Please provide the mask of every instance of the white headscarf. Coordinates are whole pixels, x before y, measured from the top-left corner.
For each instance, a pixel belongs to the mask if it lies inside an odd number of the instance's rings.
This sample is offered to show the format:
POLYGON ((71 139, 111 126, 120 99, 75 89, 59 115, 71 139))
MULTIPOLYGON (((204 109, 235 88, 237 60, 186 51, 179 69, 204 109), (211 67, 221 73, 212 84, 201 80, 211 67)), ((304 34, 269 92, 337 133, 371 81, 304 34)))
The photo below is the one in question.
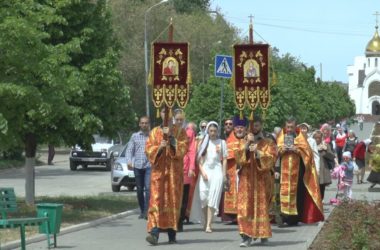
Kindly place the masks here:
MULTIPOLYGON (((208 149, 207 148, 210 138, 209 137, 208 130, 211 125, 215 125, 217 128, 218 130, 219 126, 218 123, 214 121, 210 121, 207 125, 205 131, 205 135, 203 139, 199 149, 197 153, 197 159, 196 159, 199 163, 200 158, 201 158, 204 151, 208 149)), ((218 136, 219 138, 219 134, 218 132, 218 136)))
POLYGON ((366 139, 365 138, 364 143, 366 147, 366 153, 368 151, 369 145, 369 143, 370 145, 372 141, 370 140, 372 139, 366 139))
POLYGON ((346 157, 351 159, 351 152, 349 151, 345 151, 342 156, 345 157, 346 157))

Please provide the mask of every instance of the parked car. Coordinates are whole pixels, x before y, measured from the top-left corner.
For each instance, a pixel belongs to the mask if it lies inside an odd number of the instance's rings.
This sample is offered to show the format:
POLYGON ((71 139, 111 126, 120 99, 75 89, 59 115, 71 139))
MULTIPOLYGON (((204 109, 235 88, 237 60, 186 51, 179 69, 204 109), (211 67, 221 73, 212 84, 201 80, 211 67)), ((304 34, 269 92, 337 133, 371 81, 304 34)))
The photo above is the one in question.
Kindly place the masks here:
POLYGON ((83 150, 77 145, 71 150, 70 155, 70 169, 74 171, 80 165, 85 169, 90 165, 104 165, 106 168, 106 170, 111 170, 114 158, 114 152, 119 148, 120 140, 111 139, 107 137, 103 137, 99 135, 93 135, 95 143, 91 145, 92 151, 83 150))
POLYGON ((129 170, 127 166, 127 163, 126 154, 127 145, 125 145, 120 155, 115 150, 114 154, 119 156, 115 159, 111 171, 111 183, 112 191, 115 192, 119 192, 122 186, 126 186, 129 191, 131 191, 135 189, 136 183, 134 172, 133 170, 129 170))

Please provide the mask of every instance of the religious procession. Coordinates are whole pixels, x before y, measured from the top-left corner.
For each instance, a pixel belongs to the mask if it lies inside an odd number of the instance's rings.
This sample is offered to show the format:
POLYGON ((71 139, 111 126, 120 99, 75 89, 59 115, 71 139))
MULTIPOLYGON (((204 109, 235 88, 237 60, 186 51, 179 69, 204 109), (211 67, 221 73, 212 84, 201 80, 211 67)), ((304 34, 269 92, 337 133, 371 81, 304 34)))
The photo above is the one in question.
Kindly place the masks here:
POLYGON ((13 0, 0 3, 0 250, 67 248, 85 250, 123 249, 230 250, 250 247, 289 250, 334 250, 339 249, 380 250, 380 62, 379 12, 372 1, 313 1, 191 0, 13 0))
MULTIPOLYGON (((169 26, 169 42, 156 42, 152 44, 152 64, 150 76, 153 103, 162 120, 162 124, 148 132, 147 128, 139 142, 145 149, 147 161, 151 168, 150 176, 144 175, 150 180, 149 189, 145 197, 140 189, 139 201, 141 213, 139 217, 147 220, 147 242, 152 245, 158 245, 163 232, 168 234, 168 244, 177 244, 177 232, 183 232, 186 225, 197 224, 207 233, 213 233, 213 222, 216 218, 227 225, 237 225, 235 233, 241 237, 240 247, 248 247, 256 241, 265 246, 272 236, 272 226, 283 228, 317 223, 324 221, 323 202, 338 204, 341 200, 352 200, 352 189, 354 166, 359 169, 355 169, 358 185, 364 181, 364 166, 362 154, 368 150, 372 142, 368 139, 359 143, 353 131, 349 131, 338 123, 333 136, 331 126, 327 123, 314 130, 306 121, 298 121, 292 116, 287 117, 284 124, 275 127, 273 132, 264 131, 265 113, 270 104, 269 44, 254 44, 253 39, 253 24, 249 28, 249 44, 234 44, 233 49, 233 72, 232 81, 236 105, 236 115, 224 120, 223 124, 213 121, 202 120, 199 124, 199 132, 195 121, 187 121, 184 109, 189 100, 191 78, 189 64, 189 44, 173 42, 173 22, 169 26), (326 186, 331 184, 333 178, 339 178, 338 190, 342 190, 342 195, 330 201, 323 201, 326 186), (244 115, 248 109, 249 119, 244 115), (262 114, 256 110, 259 106, 262 114)), ((140 122, 149 123, 149 117, 141 117, 140 122)), ((379 181, 368 179, 375 184, 379 181)))

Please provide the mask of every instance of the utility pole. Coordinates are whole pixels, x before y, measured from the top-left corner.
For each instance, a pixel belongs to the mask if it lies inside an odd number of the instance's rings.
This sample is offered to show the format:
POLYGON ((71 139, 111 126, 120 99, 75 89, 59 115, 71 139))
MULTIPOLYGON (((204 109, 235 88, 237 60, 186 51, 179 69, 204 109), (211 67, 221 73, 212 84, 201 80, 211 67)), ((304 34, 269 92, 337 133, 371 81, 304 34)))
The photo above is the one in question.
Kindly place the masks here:
POLYGON ((149 101, 149 96, 148 77, 149 71, 148 52, 148 43, 147 24, 147 19, 148 15, 152 8, 169 1, 167 0, 161 0, 159 3, 155 4, 147 9, 145 12, 144 17, 144 49, 145 73, 145 96, 146 116, 149 117, 150 117, 149 101))

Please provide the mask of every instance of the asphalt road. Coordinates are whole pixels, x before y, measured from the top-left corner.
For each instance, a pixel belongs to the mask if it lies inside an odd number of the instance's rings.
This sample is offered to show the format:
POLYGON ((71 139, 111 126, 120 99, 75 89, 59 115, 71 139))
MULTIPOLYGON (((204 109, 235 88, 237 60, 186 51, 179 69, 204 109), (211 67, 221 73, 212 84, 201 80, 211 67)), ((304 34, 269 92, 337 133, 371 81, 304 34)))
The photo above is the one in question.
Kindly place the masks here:
MULTIPOLYGON (((213 224, 214 233, 210 234, 203 232, 200 225, 185 225, 184 232, 177 235, 178 244, 173 245, 169 245, 167 236, 164 232, 160 236, 159 245, 155 247, 150 246, 145 240, 146 232, 146 221, 137 219, 137 213, 117 220, 112 220, 99 225, 75 232, 61 235, 58 236, 58 248, 66 249, 93 250, 139 249, 143 250, 156 249, 181 249, 186 250, 195 249, 200 250, 235 249, 239 249, 240 238, 238 234, 237 226, 221 224, 217 218, 213 224)), ((263 246, 259 242, 255 242, 254 246, 250 249, 260 248, 265 249, 297 250, 304 250, 308 248, 321 228, 322 223, 318 223, 308 225, 302 224, 296 227, 280 228, 274 225, 272 227, 272 237, 267 245, 263 246)), ((358 185, 354 183, 353 188, 353 198, 358 199, 372 201, 380 199, 380 192, 368 192, 369 183, 358 185)), ((333 208, 328 202, 330 198, 335 197, 337 184, 334 179, 334 183, 326 189, 326 194, 324 208, 325 219, 327 219, 333 208)), ((26 249, 46 249, 46 240, 28 245, 26 249)))
MULTIPOLYGON (((54 165, 50 166, 46 165, 35 167, 35 196, 58 196, 62 195, 75 196, 100 195, 104 194, 125 195, 135 195, 135 192, 128 192, 125 188, 119 193, 113 193, 111 189, 111 182, 110 171, 106 171, 103 166, 89 166, 87 170, 83 170, 80 166, 77 171, 71 171, 69 168, 69 154, 56 154, 54 161, 54 165)), ((0 171, 0 187, 14 187, 17 197, 25 197, 25 172, 24 168, 14 168, 0 171)), ((45 162, 46 154, 41 154, 39 160, 45 162)))
MULTIPOLYGON (((145 241, 146 234, 146 221, 137 219, 137 215, 132 215, 121 219, 108 222, 98 226, 72 233, 58 236, 58 248, 65 249, 94 250, 102 250, 107 249, 111 250, 124 249, 136 249, 141 250, 158 249, 189 250, 193 249, 202 250, 219 250, 240 249, 239 245, 241 241, 236 225, 227 225, 220 223, 218 218, 213 225, 214 233, 205 233, 200 224, 192 225, 185 225, 184 232, 177 235, 178 244, 172 245, 168 244, 168 237, 166 233, 160 234, 159 245, 154 247, 150 245, 145 241)), ((305 250, 312 241, 321 227, 317 224, 286 228, 280 228, 273 226, 272 230, 273 236, 267 245, 261 245, 259 240, 250 249, 260 248, 265 249, 298 250, 305 250)), ((31 244, 26 247, 29 249, 38 250, 46 249, 46 240, 38 243, 31 244)))
MULTIPOLYGON (((146 221, 137 219, 137 214, 106 222, 99 225, 71 233, 59 235, 58 240, 58 248, 103 250, 104 249, 170 249, 239 249, 240 240, 236 226, 228 226, 216 221, 213 225, 214 233, 208 234, 203 232, 200 225, 185 226, 185 232, 177 234, 178 244, 168 246, 167 237, 164 233, 160 236, 160 245, 152 248, 145 240, 146 232, 146 221)), ((110 172, 106 171, 101 168, 91 167, 87 170, 69 171, 68 156, 61 155, 56 158, 54 166, 44 166, 36 167, 36 196, 79 195, 92 195, 111 194, 110 177, 110 172)), ((273 226, 273 236, 265 247, 256 242, 253 247, 276 249, 307 249, 321 228, 322 223, 304 225, 288 228, 279 228, 273 226)), ((18 196, 24 196, 24 169, 11 169, 0 172, 0 186, 10 186, 15 188, 18 196)), ((368 192, 369 183, 359 185, 353 184, 353 199, 380 200, 380 192, 368 192)), ((334 184, 329 186, 326 191, 325 204, 324 208, 325 218, 329 215, 333 207, 327 204, 330 198, 334 197, 336 192, 336 180, 334 184)), ((46 240, 41 242, 29 244, 26 249, 46 249, 46 240)), ((123 191, 114 195, 135 195, 135 192, 123 191)))

